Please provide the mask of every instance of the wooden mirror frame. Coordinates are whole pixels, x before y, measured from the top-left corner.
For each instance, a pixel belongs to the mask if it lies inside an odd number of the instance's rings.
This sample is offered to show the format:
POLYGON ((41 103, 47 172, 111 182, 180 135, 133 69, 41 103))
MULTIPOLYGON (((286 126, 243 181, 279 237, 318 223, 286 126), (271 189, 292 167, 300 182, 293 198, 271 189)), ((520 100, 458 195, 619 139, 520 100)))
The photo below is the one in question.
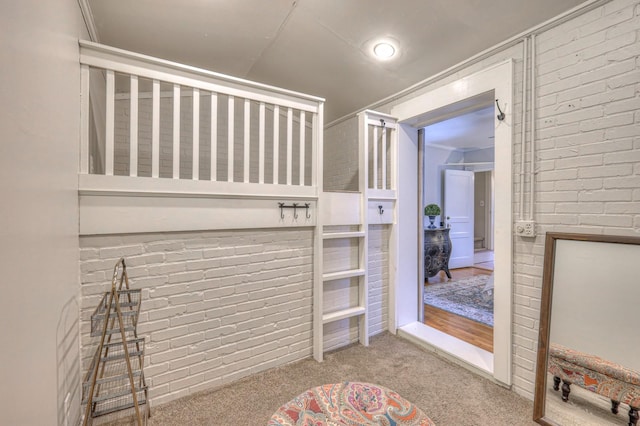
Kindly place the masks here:
POLYGON ((549 345, 551 313, 556 249, 556 240, 563 240, 640 245, 640 237, 586 234, 576 233, 562 233, 550 232, 546 234, 544 252, 543 275, 540 314, 537 361, 536 366, 533 420, 540 424, 550 426, 559 426, 557 422, 545 417, 545 411, 547 368, 549 345))

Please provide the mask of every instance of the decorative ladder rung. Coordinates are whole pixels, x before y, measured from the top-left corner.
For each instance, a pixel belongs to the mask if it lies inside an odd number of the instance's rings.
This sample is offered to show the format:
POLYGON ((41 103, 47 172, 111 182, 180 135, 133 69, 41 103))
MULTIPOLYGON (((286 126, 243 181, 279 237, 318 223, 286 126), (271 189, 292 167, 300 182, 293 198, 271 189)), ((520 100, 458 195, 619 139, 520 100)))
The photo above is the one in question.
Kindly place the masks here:
POLYGON ((349 232, 342 232, 324 233, 322 238, 326 240, 329 239, 352 238, 361 238, 365 236, 365 232, 363 231, 353 231, 349 232))
POLYGON ((347 278, 357 277, 364 276, 366 272, 365 269, 354 269, 350 270, 335 272, 323 274, 323 281, 329 281, 347 278))
POLYGON ((323 324, 326 324, 332 322, 365 314, 367 308, 358 306, 359 307, 355 307, 324 314, 322 318, 323 324))

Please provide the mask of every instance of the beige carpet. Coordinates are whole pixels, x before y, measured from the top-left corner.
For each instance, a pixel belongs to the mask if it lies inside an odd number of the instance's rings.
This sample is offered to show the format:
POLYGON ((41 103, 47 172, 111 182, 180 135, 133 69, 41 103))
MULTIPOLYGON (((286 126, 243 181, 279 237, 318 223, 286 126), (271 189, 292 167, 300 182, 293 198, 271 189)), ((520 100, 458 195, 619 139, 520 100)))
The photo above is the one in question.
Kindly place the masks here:
POLYGON ((384 333, 371 339, 369 348, 354 345, 326 354, 323 364, 310 359, 254 375, 232 385, 216 390, 191 396, 154 408, 148 425, 219 425, 232 426, 257 425, 264 426, 278 407, 309 388, 323 384, 344 381, 359 381, 375 383, 393 390, 422 409, 438 426, 491 425, 536 425, 532 420, 533 403, 518 395, 389 333, 384 333))

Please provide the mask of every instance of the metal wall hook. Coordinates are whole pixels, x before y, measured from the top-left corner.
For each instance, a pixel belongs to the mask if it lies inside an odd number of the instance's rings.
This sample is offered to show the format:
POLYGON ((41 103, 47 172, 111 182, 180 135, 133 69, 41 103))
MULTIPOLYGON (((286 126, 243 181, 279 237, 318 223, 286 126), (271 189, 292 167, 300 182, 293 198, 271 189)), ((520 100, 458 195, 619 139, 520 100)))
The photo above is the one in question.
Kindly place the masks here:
POLYGON ((382 205, 378 205, 379 213, 381 216, 384 212, 384 210, 382 205))
POLYGON ((304 207, 295 202, 291 205, 287 205, 282 202, 277 202, 280 209, 280 215, 281 219, 285 219, 284 209, 293 209, 293 218, 297 220, 299 216, 297 211, 299 208, 303 208, 307 211, 305 215, 307 219, 311 219, 311 215, 309 212, 312 203, 304 203, 304 207))
POLYGON ((496 99, 496 105, 499 112, 499 113, 497 116, 497 117, 499 121, 503 121, 505 118, 506 117, 504 112, 501 109, 499 105, 499 101, 500 100, 496 99))
POLYGON ((382 127, 384 128, 386 124, 384 120, 385 119, 380 119, 381 127, 382 127))

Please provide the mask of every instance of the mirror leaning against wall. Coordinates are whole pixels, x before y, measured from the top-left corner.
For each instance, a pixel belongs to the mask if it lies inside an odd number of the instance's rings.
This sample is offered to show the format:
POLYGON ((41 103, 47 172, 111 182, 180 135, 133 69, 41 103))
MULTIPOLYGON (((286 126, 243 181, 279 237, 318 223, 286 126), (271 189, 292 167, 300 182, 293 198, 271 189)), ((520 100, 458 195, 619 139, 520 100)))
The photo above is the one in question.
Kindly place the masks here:
POLYGON ((546 233, 534 405, 534 421, 544 425, 638 425, 640 398, 640 237, 560 233, 546 233))

